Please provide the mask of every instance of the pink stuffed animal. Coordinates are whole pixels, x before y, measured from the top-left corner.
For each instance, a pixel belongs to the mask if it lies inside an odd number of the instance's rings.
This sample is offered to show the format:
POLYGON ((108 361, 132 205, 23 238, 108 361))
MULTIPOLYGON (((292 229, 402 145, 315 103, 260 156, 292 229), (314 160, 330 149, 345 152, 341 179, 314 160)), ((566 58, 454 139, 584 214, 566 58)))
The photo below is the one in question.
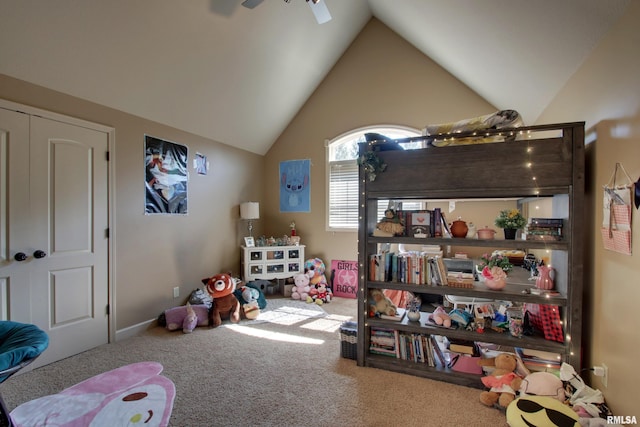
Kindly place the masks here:
POLYGON ((430 320, 437 324, 437 325, 447 327, 447 328, 451 327, 451 319, 442 306, 438 306, 430 316, 430 320))
POLYGON ((310 280, 309 275, 300 273, 294 276, 294 281, 295 285, 293 286, 291 295, 292 299, 307 301, 306 300, 310 290, 309 284, 310 280))

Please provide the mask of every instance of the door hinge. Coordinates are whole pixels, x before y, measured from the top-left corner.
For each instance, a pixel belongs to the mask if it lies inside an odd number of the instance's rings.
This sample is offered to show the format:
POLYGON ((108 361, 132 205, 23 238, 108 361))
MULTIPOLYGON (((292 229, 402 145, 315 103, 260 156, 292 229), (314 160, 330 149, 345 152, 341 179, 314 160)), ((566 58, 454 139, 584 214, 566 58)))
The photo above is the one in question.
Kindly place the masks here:
POLYGON ((110 161, 110 153, 108 150, 106 153, 106 161, 110 161))
POLYGON ((110 315, 110 306, 108 303, 106 306, 106 315, 110 315))
POLYGON ((110 238, 110 230, 111 229, 107 228, 105 230, 105 238, 110 238))

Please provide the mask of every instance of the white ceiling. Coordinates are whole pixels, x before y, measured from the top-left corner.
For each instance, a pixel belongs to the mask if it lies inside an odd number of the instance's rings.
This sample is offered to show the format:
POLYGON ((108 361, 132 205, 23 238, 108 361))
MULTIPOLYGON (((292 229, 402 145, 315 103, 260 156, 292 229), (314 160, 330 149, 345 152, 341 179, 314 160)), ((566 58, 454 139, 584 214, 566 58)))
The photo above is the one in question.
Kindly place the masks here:
POLYGON ((252 10, 240 6, 241 0, 0 0, 0 73, 34 83, 259 154, 264 155, 373 15, 501 110, 515 107, 529 124, 535 120, 625 10, 630 0, 325 0, 334 19, 319 26, 305 0, 267 0, 252 10))

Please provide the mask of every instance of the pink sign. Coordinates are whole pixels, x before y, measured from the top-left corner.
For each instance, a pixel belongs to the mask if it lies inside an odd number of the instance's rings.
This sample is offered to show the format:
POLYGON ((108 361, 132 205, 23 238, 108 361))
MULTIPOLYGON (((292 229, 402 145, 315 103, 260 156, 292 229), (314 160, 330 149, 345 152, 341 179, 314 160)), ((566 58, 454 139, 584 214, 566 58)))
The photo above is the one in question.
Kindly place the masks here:
POLYGON ((334 296, 349 298, 357 298, 358 278, 358 272, 357 261, 332 260, 331 265, 331 269, 329 276, 332 283, 332 287, 334 296))

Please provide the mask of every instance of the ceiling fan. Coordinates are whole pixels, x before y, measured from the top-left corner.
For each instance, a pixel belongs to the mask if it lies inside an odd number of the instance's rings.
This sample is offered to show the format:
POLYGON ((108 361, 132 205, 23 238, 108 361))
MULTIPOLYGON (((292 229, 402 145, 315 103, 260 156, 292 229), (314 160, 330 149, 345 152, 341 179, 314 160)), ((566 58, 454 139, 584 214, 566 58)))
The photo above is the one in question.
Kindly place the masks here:
MULTIPOLYGON (((312 12, 313 12, 318 24, 322 24, 331 20, 332 18, 324 1, 325 0, 306 0, 307 4, 311 7, 312 12)), ((246 0, 242 2, 242 6, 253 9, 265 0, 246 0)), ((283 0, 288 3, 292 0, 283 0)))

